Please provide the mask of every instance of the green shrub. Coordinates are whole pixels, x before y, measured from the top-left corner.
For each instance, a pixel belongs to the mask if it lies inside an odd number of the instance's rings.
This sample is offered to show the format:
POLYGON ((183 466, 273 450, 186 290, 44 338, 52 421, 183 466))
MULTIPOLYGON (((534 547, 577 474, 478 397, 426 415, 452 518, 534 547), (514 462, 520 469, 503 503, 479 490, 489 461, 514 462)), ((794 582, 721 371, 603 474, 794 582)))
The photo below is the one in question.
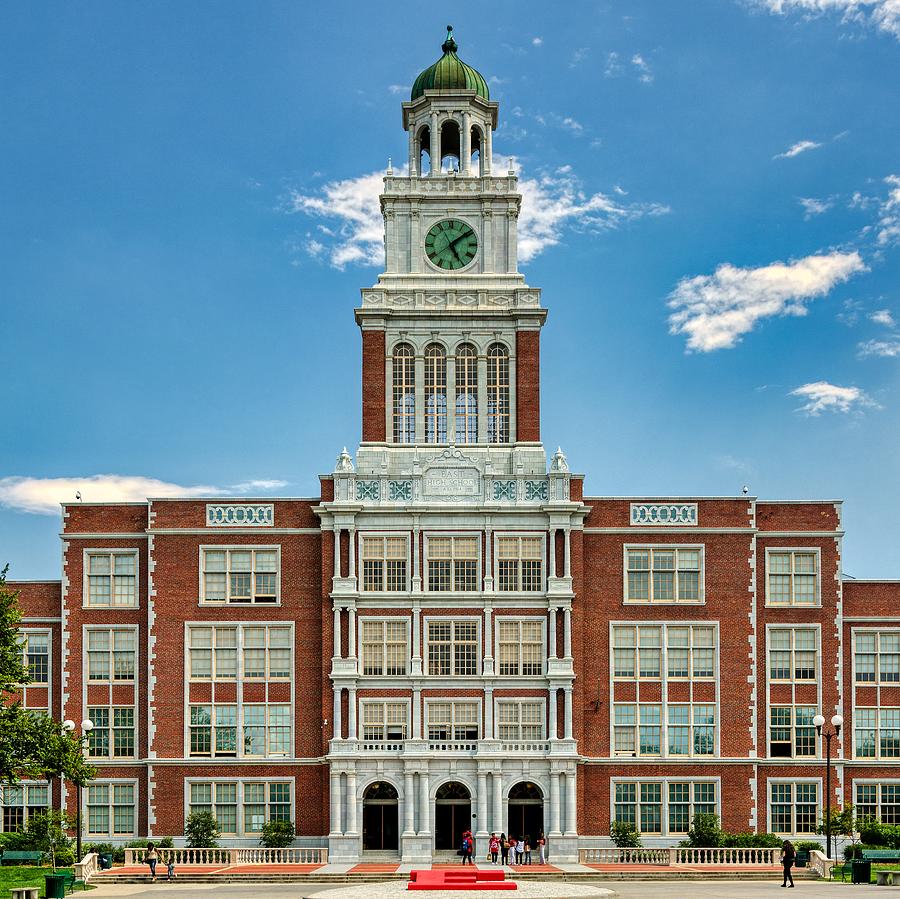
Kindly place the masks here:
POLYGON ((38 851, 32 846, 26 833, 18 831, 12 831, 5 833, 0 833, 0 851, 38 851))
POLYGON ((73 842, 66 833, 73 827, 73 819, 65 812, 53 810, 37 814, 32 814, 27 821, 24 836, 33 851, 42 851, 54 869, 59 865, 72 865, 74 860, 73 842))
POLYGON ((868 844, 876 848, 888 848, 895 849, 900 848, 900 826, 881 823, 875 819, 867 818, 859 822, 861 842, 868 844))
POLYGON ((263 826, 260 839, 260 845, 270 848, 282 848, 290 846, 294 839, 295 831, 293 822, 284 820, 271 820, 266 822, 263 826))
POLYGON ((696 813, 693 818, 691 827, 688 833, 687 838, 681 845, 686 847, 713 848, 720 845, 723 835, 717 815, 712 813, 696 813))
POLYGON ((621 848, 637 848, 642 846, 640 833, 633 822, 619 821, 611 821, 610 826, 609 835, 615 846, 621 848))
POLYGON ((220 835, 214 815, 210 812, 191 812, 185 822, 186 847, 191 848, 216 848, 218 839, 220 835))
POLYGON ((821 842, 813 840, 801 840, 794 843, 795 850, 818 851, 823 851, 823 846, 821 842))
POLYGON ((720 831, 718 846, 732 848, 777 848, 781 847, 783 840, 777 835, 765 832, 759 833, 746 832, 732 833, 720 831))
POLYGON ((864 843, 845 845, 843 852, 846 861, 856 858, 860 858, 863 850, 872 849, 883 849, 885 846, 877 845, 872 845, 864 843))

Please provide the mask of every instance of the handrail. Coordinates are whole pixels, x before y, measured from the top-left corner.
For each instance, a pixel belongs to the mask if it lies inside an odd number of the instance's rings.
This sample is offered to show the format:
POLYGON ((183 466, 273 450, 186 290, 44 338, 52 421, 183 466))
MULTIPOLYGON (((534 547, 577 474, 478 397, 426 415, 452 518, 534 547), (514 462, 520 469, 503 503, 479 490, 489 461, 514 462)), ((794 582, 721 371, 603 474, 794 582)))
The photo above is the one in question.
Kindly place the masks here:
POLYGON ((684 847, 654 848, 598 847, 579 850, 579 861, 583 863, 652 865, 671 866, 679 865, 694 866, 749 866, 772 867, 776 865, 776 854, 780 851, 776 848, 742 847, 684 847))
MULTIPOLYGON (((280 848, 258 847, 234 848, 179 848, 157 848, 159 865, 164 866, 171 858, 177 866, 203 865, 226 866, 248 864, 300 864, 321 865, 328 863, 328 849, 323 847, 288 847, 280 848)), ((135 865, 145 863, 146 848, 125 848, 125 865, 135 865)))
POLYGON ((76 879, 87 883, 91 877, 95 875, 99 870, 99 855, 95 852, 90 852, 80 862, 76 862, 74 866, 74 874, 76 879))

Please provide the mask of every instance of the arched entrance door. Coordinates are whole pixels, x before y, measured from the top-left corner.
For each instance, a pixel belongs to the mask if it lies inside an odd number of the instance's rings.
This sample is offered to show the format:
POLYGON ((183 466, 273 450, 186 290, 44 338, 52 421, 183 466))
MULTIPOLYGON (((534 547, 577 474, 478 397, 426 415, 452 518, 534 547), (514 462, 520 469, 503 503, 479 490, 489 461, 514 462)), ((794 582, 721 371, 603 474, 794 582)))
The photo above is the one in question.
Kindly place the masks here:
POLYGON ((437 791, 435 801, 435 850, 450 850, 458 848, 463 832, 471 829, 471 796, 469 790, 461 783, 450 781, 441 785, 437 791))
POLYGON ((363 799, 363 850, 398 850, 398 795, 396 790, 391 784, 384 782, 374 782, 366 788, 363 799))
POLYGON ((528 836, 535 840, 544 829, 543 815, 543 793, 536 784, 529 782, 519 782, 510 789, 508 807, 508 834, 518 837, 528 836))

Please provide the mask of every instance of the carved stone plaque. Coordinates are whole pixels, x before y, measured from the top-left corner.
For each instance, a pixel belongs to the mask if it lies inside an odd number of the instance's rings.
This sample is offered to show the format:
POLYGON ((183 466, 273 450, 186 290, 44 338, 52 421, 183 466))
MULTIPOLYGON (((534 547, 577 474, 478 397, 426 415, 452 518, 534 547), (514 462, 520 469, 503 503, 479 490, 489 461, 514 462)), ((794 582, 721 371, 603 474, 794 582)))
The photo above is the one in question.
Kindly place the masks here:
POLYGON ((423 477, 423 492, 425 496, 438 497, 462 497, 477 496, 480 492, 480 475, 476 468, 462 467, 450 467, 437 466, 427 469, 423 477))

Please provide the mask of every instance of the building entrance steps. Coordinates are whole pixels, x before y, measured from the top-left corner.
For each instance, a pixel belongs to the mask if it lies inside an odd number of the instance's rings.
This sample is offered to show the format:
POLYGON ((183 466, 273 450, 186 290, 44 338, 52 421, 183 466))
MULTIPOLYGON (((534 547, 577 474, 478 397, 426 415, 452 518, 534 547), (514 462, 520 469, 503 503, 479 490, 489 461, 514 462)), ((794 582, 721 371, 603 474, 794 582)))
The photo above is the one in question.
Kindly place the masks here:
POLYGON ((472 866, 459 866, 454 869, 443 868, 426 870, 413 870, 406 888, 412 891, 459 890, 473 890, 477 891, 490 890, 517 890, 516 882, 506 880, 504 871, 499 869, 477 870, 472 866))

